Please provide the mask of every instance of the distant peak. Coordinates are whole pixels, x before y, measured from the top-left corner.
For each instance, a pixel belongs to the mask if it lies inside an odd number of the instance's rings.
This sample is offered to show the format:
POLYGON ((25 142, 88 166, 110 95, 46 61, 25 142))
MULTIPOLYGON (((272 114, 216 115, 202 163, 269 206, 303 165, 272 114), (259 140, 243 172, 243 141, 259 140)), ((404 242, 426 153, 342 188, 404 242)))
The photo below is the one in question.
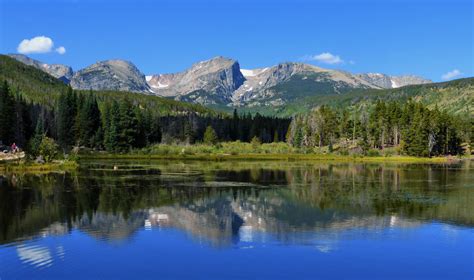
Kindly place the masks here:
POLYGON ((237 62, 236 60, 229 58, 221 56, 218 56, 211 58, 207 60, 201 61, 195 64, 195 65, 211 63, 233 63, 237 62))
POLYGON ((95 64, 98 65, 108 65, 106 64, 113 65, 135 65, 131 62, 126 60, 118 59, 112 59, 108 60, 105 60, 96 62, 95 64))

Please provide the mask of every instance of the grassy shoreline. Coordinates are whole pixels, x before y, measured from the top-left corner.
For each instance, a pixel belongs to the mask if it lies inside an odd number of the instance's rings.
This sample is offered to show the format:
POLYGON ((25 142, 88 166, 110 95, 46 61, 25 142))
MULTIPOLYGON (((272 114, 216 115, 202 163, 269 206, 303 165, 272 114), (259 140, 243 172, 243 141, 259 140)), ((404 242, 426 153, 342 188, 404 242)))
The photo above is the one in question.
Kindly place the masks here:
POLYGON ((347 156, 328 154, 299 154, 295 153, 291 154, 240 154, 236 155, 228 154, 168 154, 164 155, 160 154, 104 154, 84 154, 79 156, 79 160, 166 160, 182 160, 205 161, 236 161, 240 160, 257 161, 319 161, 346 162, 382 162, 419 163, 445 163, 462 160, 461 158, 451 157, 439 157, 425 158, 406 156, 377 156, 373 157, 363 156, 347 156))
POLYGON ((370 156, 364 156, 357 154, 346 155, 317 151, 303 151, 292 148, 284 143, 261 144, 254 146, 249 143, 231 142, 233 143, 224 143, 214 146, 199 144, 193 145, 171 145, 161 144, 138 150, 133 150, 127 153, 118 154, 114 153, 91 151, 82 153, 75 155, 75 161, 67 160, 58 160, 44 164, 40 164, 26 160, 13 160, 0 163, 0 173, 10 173, 14 172, 25 173, 41 173, 76 170, 80 165, 82 161, 107 160, 164 160, 187 161, 211 161, 215 162, 226 161, 254 161, 309 162, 360 163, 418 163, 422 164, 439 163, 450 163, 459 161, 472 159, 472 156, 458 157, 449 156, 445 157, 434 157, 430 158, 407 156, 392 154, 387 149, 386 154, 378 154, 370 156))
MULTIPOLYGON (((444 157, 419 157, 399 155, 399 150, 395 148, 387 148, 383 150, 377 150, 369 151, 369 155, 355 154, 349 154, 346 148, 346 154, 341 153, 343 149, 337 146, 335 148, 336 152, 329 152, 329 147, 315 148, 302 150, 291 146, 284 142, 270 143, 250 143, 236 141, 232 142, 222 142, 215 145, 201 144, 199 143, 191 145, 171 144, 158 144, 137 150, 132 150, 126 153, 95 152, 91 151, 77 155, 79 160, 104 160, 108 159, 137 160, 185 160, 218 161, 266 161, 320 161, 343 162, 378 162, 425 163, 447 163, 462 160, 463 158, 450 156, 444 157)), ((464 158, 468 160, 469 156, 464 158)))
POLYGON ((27 161, 21 161, 17 162, 7 162, 0 164, 0 172, 5 173, 10 172, 41 173, 45 172, 64 171, 69 171, 74 170, 78 168, 78 163, 74 161, 55 161, 48 163, 41 164, 27 161))

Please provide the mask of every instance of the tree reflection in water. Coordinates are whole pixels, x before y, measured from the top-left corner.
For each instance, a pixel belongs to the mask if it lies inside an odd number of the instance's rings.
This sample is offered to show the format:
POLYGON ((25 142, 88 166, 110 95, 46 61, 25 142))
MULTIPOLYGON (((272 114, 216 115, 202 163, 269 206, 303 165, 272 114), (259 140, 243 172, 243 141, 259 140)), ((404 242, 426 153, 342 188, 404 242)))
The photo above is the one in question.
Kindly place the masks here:
MULTIPOLYGON (((112 242, 126 241, 140 229, 169 228, 183 231, 196 241, 218 246, 228 246, 239 241, 263 241, 268 233, 282 242, 305 243, 314 241, 316 236, 323 236, 326 241, 317 245, 321 251, 332 249, 330 242, 345 230, 362 228, 375 230, 390 227, 406 228, 418 226, 428 220, 464 226, 474 226, 474 206, 473 174, 470 170, 470 162, 447 165, 342 164, 321 164, 274 162, 235 162, 213 163, 149 162, 143 163, 104 162, 87 164, 77 172, 58 174, 29 175, 7 174, 0 178, 0 240, 2 244, 43 235, 64 235, 75 228, 101 240, 112 242), (112 168, 118 164, 118 171, 112 168)), ((24 255, 28 255, 29 250, 21 249, 24 255)))

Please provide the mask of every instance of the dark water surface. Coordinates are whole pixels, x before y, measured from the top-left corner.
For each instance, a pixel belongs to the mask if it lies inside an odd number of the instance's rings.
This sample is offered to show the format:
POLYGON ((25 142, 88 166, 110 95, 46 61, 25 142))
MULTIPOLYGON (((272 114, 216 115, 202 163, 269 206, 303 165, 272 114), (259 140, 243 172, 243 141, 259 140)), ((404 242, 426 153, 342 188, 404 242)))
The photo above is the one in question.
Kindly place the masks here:
POLYGON ((390 279, 474 279, 474 161, 447 165, 289 163, 285 162, 189 162, 137 161, 119 162, 106 161, 98 163, 87 163, 74 173, 33 175, 0 174, 0 279, 196 279, 390 279))

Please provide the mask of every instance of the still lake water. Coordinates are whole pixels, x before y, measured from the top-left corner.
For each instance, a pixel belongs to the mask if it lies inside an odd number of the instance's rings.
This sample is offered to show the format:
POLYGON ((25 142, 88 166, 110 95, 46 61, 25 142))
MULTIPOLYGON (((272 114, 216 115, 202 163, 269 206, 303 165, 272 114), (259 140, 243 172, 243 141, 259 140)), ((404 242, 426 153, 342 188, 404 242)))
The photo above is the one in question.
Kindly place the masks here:
POLYGON ((347 164, 268 162, 217 162, 135 161, 120 162, 104 161, 97 163, 86 163, 76 172, 62 174, 26 175, 0 175, 0 279, 217 279, 390 279, 474 279, 474 161, 447 165, 397 164, 347 164))

